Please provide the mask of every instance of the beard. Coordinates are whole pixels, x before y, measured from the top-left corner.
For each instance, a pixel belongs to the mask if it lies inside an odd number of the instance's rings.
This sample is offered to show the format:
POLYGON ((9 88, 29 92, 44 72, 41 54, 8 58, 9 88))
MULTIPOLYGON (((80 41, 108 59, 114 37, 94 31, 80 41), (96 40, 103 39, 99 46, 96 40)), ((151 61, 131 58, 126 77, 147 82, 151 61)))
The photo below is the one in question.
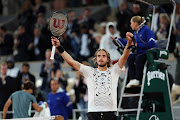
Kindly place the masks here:
POLYGON ((108 63, 101 65, 98 64, 98 66, 103 67, 105 67, 107 64, 108 63))

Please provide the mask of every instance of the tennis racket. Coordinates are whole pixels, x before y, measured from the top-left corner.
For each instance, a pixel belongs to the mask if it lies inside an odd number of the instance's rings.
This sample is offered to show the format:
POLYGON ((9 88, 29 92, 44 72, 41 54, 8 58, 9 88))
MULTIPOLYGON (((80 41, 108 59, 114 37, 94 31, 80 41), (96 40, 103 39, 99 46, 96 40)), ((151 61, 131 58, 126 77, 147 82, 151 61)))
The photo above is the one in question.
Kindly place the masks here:
MULTIPOLYGON (((68 23, 68 19, 66 15, 64 13, 57 11, 53 13, 53 14, 49 20, 49 29, 54 36, 55 37, 60 40, 60 36, 66 31, 68 23)), ((54 45, 53 44, 52 49, 50 60, 51 58, 53 61, 55 52, 56 46, 57 45, 54 45)))

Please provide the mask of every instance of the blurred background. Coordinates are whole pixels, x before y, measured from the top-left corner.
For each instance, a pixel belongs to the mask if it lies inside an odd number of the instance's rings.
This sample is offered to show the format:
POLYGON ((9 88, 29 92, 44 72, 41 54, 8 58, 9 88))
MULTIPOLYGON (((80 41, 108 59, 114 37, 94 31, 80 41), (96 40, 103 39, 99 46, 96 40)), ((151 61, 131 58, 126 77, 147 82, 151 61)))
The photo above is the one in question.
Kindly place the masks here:
MULTIPOLYGON (((36 90, 34 94, 38 102, 41 101, 46 101, 47 95, 50 91, 50 87, 49 82, 51 78, 55 78, 59 80, 61 86, 70 98, 73 104, 73 110, 84 109, 78 106, 79 100, 83 96, 85 104, 87 95, 86 89, 81 94, 81 85, 87 85, 83 82, 83 78, 66 63, 56 51, 55 60, 51 61, 50 56, 52 44, 51 43, 51 37, 52 35, 48 27, 48 21, 54 11, 63 11, 68 17, 68 27, 66 32, 61 37, 61 43, 69 54, 76 60, 87 65, 93 66, 93 57, 95 52, 99 47, 101 43, 101 39, 104 35, 108 34, 106 28, 107 24, 111 22, 115 25, 117 34, 122 38, 126 39, 126 32, 132 32, 130 25, 130 19, 134 16, 138 15, 146 18, 147 17, 152 15, 152 7, 136 0, 0 0, 0 63, 7 63, 7 68, 6 75, 12 77, 12 80, 22 79, 21 83, 15 83, 18 87, 13 90, 8 94, 4 94, 5 89, 0 89, 0 99, 0 117, 1 119, 2 110, 6 100, 12 92, 22 89, 21 86, 25 81, 29 80, 34 82, 36 86, 36 90), (86 49, 85 50, 82 46, 83 44, 86 49), (81 37, 85 35, 88 37, 81 37)), ((175 92, 172 96, 173 103, 179 99, 180 92, 180 23, 180 0, 176 0, 176 9, 170 41, 169 47, 168 49, 170 53, 169 58, 166 62, 168 65, 168 71, 171 76, 172 81, 174 81, 173 85, 175 92)), ((160 40, 167 39, 168 37, 169 30, 173 8, 172 4, 161 4, 155 6, 156 10, 155 11, 153 25, 150 17, 149 21, 146 24, 154 31, 156 40, 160 40)), ((78 111, 75 118, 82 120, 82 116, 78 111)), ((121 75, 119 89, 120 92, 121 84, 125 75, 121 75)), ((70 119, 74 118, 72 114, 69 118, 70 119)))

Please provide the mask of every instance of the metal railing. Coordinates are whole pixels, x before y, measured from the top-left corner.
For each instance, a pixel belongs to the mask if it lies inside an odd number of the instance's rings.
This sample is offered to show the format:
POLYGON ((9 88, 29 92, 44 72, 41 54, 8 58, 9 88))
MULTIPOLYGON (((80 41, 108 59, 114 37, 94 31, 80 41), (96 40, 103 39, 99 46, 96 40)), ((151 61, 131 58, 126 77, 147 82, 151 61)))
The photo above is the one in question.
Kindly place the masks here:
MULTIPOLYGON (((73 120, 77 120, 77 118, 75 117, 77 117, 76 113, 81 112, 87 112, 87 109, 73 109, 73 120)), ((179 109, 180 111, 180 106, 174 106, 171 108, 175 109, 179 109)), ((176 117, 175 115, 175 120, 180 120, 180 117, 176 117)), ((3 115, 3 111, 0 111, 0 120, 1 118, 2 113, 3 115)), ((12 114, 14 112, 12 111, 7 111, 7 113, 12 114)), ((31 110, 31 113, 35 113, 36 111, 35 110, 31 110)))

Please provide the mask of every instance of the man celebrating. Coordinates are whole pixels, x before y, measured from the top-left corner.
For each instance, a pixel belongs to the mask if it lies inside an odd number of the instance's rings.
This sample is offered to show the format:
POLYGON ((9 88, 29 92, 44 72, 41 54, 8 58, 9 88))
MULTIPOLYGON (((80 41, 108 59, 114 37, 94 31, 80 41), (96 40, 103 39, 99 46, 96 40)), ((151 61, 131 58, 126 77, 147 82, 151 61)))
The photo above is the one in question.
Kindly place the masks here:
POLYGON ((123 54, 120 58, 118 62, 112 66, 110 66, 111 62, 110 55, 105 49, 100 49, 95 53, 95 57, 94 61, 95 65, 98 68, 92 68, 92 67, 81 64, 73 59, 64 49, 57 38, 52 37, 52 44, 55 45, 55 42, 58 50, 65 61, 76 70, 81 72, 87 81, 88 91, 88 112, 87 117, 88 115, 88 120, 100 120, 98 119, 105 120, 114 120, 118 118, 114 115, 114 111, 117 111, 117 91, 118 79, 122 70, 122 69, 125 64, 128 57, 130 53, 130 50, 126 48, 132 44, 132 40, 133 34, 128 32, 126 35, 128 41, 124 50, 123 54))

